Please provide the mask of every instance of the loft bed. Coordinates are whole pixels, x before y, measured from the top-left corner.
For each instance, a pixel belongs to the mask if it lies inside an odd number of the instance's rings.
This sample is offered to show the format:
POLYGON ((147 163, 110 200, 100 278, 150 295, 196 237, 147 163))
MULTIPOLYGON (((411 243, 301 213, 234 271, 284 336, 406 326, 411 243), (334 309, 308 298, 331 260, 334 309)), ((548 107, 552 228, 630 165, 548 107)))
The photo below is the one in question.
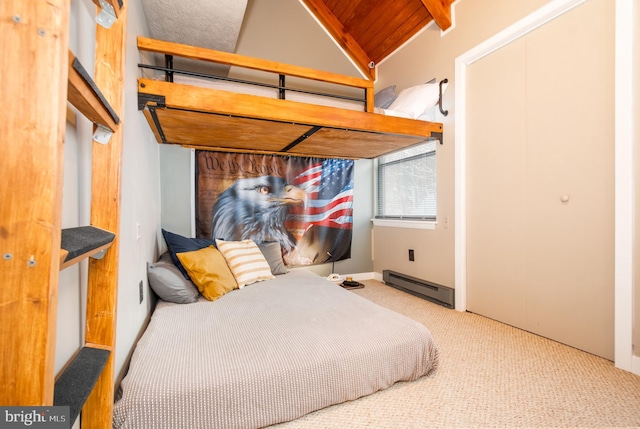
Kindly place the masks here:
POLYGON ((413 118, 407 112, 375 108, 373 82, 367 80, 223 52, 140 37, 137 44, 140 51, 164 55, 165 67, 139 63, 141 70, 160 72, 164 81, 155 76, 138 78, 139 108, 144 114, 158 142, 164 144, 175 144, 197 149, 238 152, 269 153, 286 155, 349 158, 373 158, 432 139, 442 140, 442 124, 413 118), (260 81, 235 80, 224 77, 172 68, 174 55, 183 58, 245 69, 252 73, 268 73, 278 77, 276 84, 260 81), (284 80, 289 79, 342 88, 330 94, 312 89, 287 87, 284 80), (365 95, 361 98, 350 95, 357 89, 365 95))

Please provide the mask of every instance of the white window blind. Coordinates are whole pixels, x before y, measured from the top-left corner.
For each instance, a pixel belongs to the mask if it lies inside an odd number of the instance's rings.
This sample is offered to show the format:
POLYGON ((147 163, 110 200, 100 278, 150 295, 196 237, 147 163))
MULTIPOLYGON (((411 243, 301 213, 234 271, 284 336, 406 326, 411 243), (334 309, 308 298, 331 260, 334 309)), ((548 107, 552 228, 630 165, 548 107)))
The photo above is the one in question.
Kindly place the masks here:
POLYGON ((376 219, 383 219, 435 220, 436 216, 436 139, 426 143, 418 145, 377 158, 376 174, 377 176, 376 219))

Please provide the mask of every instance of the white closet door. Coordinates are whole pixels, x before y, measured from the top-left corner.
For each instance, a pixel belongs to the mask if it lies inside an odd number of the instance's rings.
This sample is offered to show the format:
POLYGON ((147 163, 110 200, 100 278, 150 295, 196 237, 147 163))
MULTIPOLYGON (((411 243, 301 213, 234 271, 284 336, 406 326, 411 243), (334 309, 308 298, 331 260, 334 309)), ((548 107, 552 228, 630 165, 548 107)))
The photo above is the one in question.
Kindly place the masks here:
POLYGON ((469 141, 468 208, 468 309, 609 359, 613 358, 614 229, 613 38, 613 6, 605 0, 591 0, 481 60, 469 67, 468 128, 469 141), (516 98, 520 95, 521 99, 498 110, 488 109, 482 99, 516 98), (503 77, 505 66, 518 77, 503 77), (504 128, 507 135, 495 138, 504 128), (485 93, 490 86, 496 95, 485 93))
POLYGON ((467 298, 469 310, 524 329, 526 325, 525 310, 525 278, 526 231, 522 227, 522 222, 526 215, 525 181, 526 99, 526 60, 523 39, 519 39, 468 67, 467 118, 468 122, 467 173, 467 298))
POLYGON ((527 36, 527 105, 527 121, 528 125, 527 148, 528 203, 531 208, 526 227, 528 238, 528 269, 527 284, 528 322, 530 330, 613 360, 614 340, 614 53, 613 2, 605 0, 591 0, 527 36))

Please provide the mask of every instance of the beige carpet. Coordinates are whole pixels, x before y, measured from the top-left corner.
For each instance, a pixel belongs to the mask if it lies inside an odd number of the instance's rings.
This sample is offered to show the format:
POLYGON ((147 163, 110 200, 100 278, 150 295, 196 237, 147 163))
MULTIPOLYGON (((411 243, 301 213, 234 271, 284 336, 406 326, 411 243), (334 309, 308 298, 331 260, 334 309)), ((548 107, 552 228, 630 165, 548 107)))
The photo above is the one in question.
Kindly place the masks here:
POLYGON ((473 428, 546 427, 640 427, 640 377, 615 368, 610 361, 474 314, 450 310, 374 281, 365 281, 366 288, 352 291, 374 302, 415 319, 429 328, 439 346, 441 361, 436 374, 413 382, 397 384, 388 389, 360 399, 323 409, 294 421, 273 426, 278 429, 357 428, 390 428, 397 429, 463 427, 473 428))

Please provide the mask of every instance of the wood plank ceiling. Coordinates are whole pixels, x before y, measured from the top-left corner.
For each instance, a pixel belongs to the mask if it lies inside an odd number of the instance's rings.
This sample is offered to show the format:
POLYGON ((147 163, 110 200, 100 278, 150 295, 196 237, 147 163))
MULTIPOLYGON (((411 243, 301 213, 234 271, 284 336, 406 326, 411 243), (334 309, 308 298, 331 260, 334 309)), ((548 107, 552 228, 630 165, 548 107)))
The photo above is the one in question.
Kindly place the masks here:
POLYGON ((302 0, 307 7, 370 80, 375 80, 375 66, 426 26, 433 21, 444 31, 451 26, 451 5, 454 0, 302 0))

